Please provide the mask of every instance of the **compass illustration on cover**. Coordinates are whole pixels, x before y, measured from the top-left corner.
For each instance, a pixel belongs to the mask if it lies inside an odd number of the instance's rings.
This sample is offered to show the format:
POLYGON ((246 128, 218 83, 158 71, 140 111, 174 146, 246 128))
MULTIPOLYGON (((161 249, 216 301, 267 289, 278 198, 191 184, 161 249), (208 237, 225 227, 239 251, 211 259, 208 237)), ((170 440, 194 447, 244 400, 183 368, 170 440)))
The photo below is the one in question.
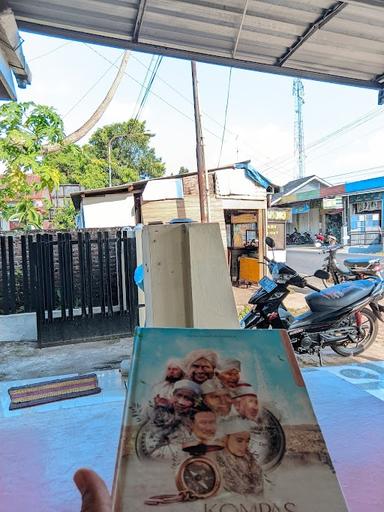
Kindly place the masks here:
POLYGON ((251 435, 249 448, 264 471, 269 471, 275 468, 280 462, 285 452, 285 447, 286 443, 284 431, 280 423, 273 413, 267 409, 264 408, 260 419, 255 422, 255 426, 251 430, 251 435))
POLYGON ((215 495, 220 487, 221 477, 215 462, 207 457, 201 456, 191 456, 182 463, 178 470, 176 478, 176 484, 178 491, 187 492, 196 499, 203 499, 215 495))
POLYGON ((175 481, 178 494, 168 494, 153 496, 144 501, 146 505, 156 505, 187 501, 193 501, 199 499, 206 499, 215 495, 219 491, 221 484, 221 476, 217 465, 215 461, 206 456, 209 452, 215 452, 223 449, 224 445, 219 441, 208 444, 198 441, 199 442, 184 443, 182 449, 190 455, 178 468, 175 481))
POLYGON ((139 459, 154 459, 163 460, 172 459, 176 450, 176 445, 178 442, 178 433, 177 428, 173 428, 165 429, 154 426, 152 422, 148 420, 141 425, 136 437, 135 444, 136 453, 139 459))

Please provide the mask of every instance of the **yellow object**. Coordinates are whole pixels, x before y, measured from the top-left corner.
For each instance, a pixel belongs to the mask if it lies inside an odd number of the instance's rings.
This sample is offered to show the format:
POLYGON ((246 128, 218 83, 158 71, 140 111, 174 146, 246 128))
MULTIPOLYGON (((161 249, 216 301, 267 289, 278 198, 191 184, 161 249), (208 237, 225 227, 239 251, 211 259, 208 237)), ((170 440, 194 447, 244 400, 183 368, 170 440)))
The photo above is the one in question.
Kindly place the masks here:
POLYGON ((240 281, 257 282, 261 279, 260 270, 259 260, 255 258, 245 257, 240 257, 239 260, 240 271, 239 272, 239 277, 240 281))

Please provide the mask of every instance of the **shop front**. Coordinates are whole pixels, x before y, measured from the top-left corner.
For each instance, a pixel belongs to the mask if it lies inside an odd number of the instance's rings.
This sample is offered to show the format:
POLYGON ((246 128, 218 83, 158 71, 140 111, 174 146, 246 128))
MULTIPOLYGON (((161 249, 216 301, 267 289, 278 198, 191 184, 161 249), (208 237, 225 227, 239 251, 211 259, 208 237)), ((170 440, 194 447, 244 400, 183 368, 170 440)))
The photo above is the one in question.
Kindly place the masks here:
POLYGON ((292 205, 292 222, 288 224, 288 233, 290 234, 296 230, 301 233, 309 233, 312 237, 322 229, 321 214, 321 199, 315 199, 302 203, 292 205))
POLYGON ((353 246, 359 245, 370 246, 382 246, 383 208, 383 192, 376 192, 371 193, 347 196, 347 207, 349 211, 350 245, 353 246))
POLYGON ((321 211, 322 221, 322 230, 324 234, 330 234, 336 237, 337 241, 341 243, 342 237, 343 209, 343 199, 341 195, 336 195, 338 196, 323 198, 322 201, 322 207, 321 211))
POLYGON ((262 276, 260 269, 260 258, 264 245, 263 240, 264 234, 262 214, 263 210, 258 210, 253 212, 237 210, 225 210, 225 218, 227 235, 228 257, 231 279, 235 283, 255 283, 259 281, 262 276))

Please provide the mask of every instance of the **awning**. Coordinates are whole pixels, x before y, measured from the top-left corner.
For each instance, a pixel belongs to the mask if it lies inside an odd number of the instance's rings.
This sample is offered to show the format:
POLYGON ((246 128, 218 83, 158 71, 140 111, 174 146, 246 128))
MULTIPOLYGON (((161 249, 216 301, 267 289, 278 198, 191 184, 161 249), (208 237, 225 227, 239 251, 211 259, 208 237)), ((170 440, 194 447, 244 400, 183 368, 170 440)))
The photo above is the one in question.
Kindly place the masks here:
POLYGON ((193 0, 65 0, 10 0, 9 4, 13 9, 20 29, 148 52, 281 74, 335 82, 380 89, 384 84, 384 4, 382 0, 193 0))

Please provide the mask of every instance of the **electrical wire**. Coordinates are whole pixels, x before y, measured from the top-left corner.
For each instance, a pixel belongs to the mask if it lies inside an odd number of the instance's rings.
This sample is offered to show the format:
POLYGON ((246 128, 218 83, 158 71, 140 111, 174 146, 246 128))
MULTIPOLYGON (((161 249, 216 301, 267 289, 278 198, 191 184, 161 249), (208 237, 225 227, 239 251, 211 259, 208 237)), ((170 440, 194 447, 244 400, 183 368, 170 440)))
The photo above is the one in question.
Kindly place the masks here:
MULTIPOLYGON (((335 140, 335 137, 339 137, 352 130, 360 126, 365 123, 370 121, 384 112, 384 107, 379 109, 375 109, 370 111, 356 119, 325 135, 314 141, 306 146, 305 149, 306 154, 321 146, 326 144, 330 140, 335 140)), ((290 163, 295 158, 292 156, 287 157, 283 155, 271 161, 270 165, 266 166, 265 170, 267 170, 271 167, 278 168, 282 168, 290 164, 290 163)))
POLYGON ((162 56, 159 56, 156 62, 152 71, 152 73, 145 91, 139 107, 137 113, 136 111, 135 120, 137 120, 140 116, 141 114, 148 97, 149 94, 158 70, 163 58, 162 56))
MULTIPOLYGON (((145 85, 147 82, 147 80, 152 69, 152 64, 154 63, 155 59, 155 55, 152 55, 148 68, 147 66, 143 64, 146 69, 146 72, 143 84, 141 88, 138 96, 133 110, 130 118, 134 118, 137 111, 139 107, 139 102, 141 101, 142 95, 145 89, 145 85)), ((134 55, 131 54, 131 58, 135 58, 134 55)))
POLYGON ((226 105, 225 107, 224 122, 222 135, 220 149, 217 167, 221 166, 220 165, 221 160, 225 134, 227 121, 229 102, 231 85, 232 73, 232 68, 233 70, 232 66, 229 71, 227 90, 226 105))
POLYGON ((72 44, 72 41, 66 41, 66 42, 45 53, 29 59, 28 58, 29 62, 35 61, 42 58, 52 54, 59 50, 60 49, 70 44, 72 44))
POLYGON ((106 70, 83 95, 69 110, 64 113, 63 118, 65 118, 83 101, 89 94, 101 81, 110 71, 116 64, 120 59, 120 55, 115 61, 115 62, 110 65, 106 70))
MULTIPOLYGON (((156 76, 158 80, 166 85, 176 93, 180 97, 184 100, 191 105, 194 105, 190 98, 187 97, 171 84, 159 75, 156 76)), ((221 128, 223 127, 223 123, 214 118, 207 113, 203 110, 201 110, 201 115, 208 119, 217 125, 221 128)), ((241 137, 240 142, 241 144, 249 149, 253 152, 255 151, 255 147, 241 137)), ((240 135, 226 127, 226 132, 232 135, 236 141, 236 145, 240 135)), ((148 70, 148 67, 139 59, 134 55, 132 55, 132 58, 148 70)), ((262 155, 266 161, 270 162, 271 158, 263 153, 259 150, 257 150, 259 155, 262 155)))

